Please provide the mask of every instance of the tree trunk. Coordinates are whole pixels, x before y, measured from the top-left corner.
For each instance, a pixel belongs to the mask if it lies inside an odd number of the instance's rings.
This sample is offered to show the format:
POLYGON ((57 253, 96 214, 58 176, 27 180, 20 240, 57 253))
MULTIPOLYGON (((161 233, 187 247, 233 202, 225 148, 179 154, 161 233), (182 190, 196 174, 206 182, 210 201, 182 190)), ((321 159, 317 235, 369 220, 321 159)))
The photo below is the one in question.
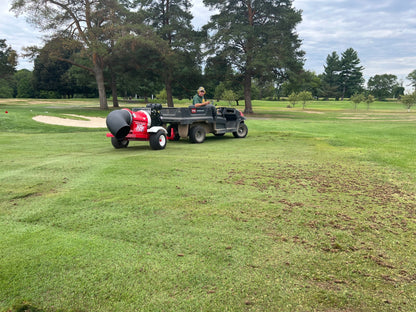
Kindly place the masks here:
POLYGON ((174 107, 173 101, 172 90, 172 80, 170 78, 170 74, 168 74, 168 76, 165 80, 165 86, 167 98, 167 103, 168 107, 174 107))
POLYGON ((103 64, 101 57, 100 57, 96 54, 93 55, 94 72, 97 84, 99 95, 100 109, 108 109, 107 99, 106 95, 104 79, 103 64))
POLYGON ((244 113, 247 114, 253 114, 252 104, 251 99, 251 78, 250 74, 246 73, 244 79, 244 92, 245 106, 244 113))
POLYGON ((113 107, 119 107, 118 99, 117 88, 116 78, 114 73, 112 71, 111 73, 111 86, 113 102, 113 107))
POLYGON ((342 90, 342 94, 341 101, 343 101, 345 96, 346 90, 346 86, 344 85, 342 90))

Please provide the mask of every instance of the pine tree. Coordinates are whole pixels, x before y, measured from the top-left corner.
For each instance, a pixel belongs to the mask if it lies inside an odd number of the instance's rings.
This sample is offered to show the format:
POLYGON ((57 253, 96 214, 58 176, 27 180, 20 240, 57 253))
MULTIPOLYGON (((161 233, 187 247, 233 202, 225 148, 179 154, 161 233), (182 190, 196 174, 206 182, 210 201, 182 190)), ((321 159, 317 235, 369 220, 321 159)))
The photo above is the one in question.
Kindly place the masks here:
POLYGON ((193 17, 190 11, 191 5, 189 0, 139 0, 137 2, 145 16, 145 21, 154 28, 159 36, 168 43, 170 49, 169 54, 165 55, 166 62, 166 66, 163 77, 167 94, 167 102, 169 107, 173 107, 173 84, 178 78, 178 74, 186 68, 188 75, 195 74, 191 64, 182 64, 180 68, 178 66, 178 60, 194 58, 194 63, 198 63, 196 59, 199 54, 199 42, 198 33, 194 31, 191 22, 193 17))
POLYGON ((357 52, 353 49, 349 48, 341 54, 341 59, 335 51, 328 55, 326 61, 326 66, 324 66, 324 73, 322 74, 323 88, 323 93, 325 97, 332 97, 344 99, 344 97, 349 97, 355 93, 360 92, 364 81, 362 71, 364 67, 359 66, 360 62, 357 52))
POLYGON ((341 99, 344 99, 344 97, 349 97, 355 93, 360 92, 364 81, 362 72, 363 68, 362 66, 359 66, 360 62, 357 52, 354 49, 350 48, 342 53, 341 62, 340 80, 341 94, 341 99))
POLYGON ((328 98, 332 97, 339 98, 339 91, 338 93, 340 80, 341 63, 340 59, 337 53, 335 51, 331 53, 333 54, 328 55, 326 59, 326 65, 324 65, 324 72, 322 75, 322 92, 324 97, 328 98))
POLYGON ((204 0, 203 2, 210 7, 216 9, 218 13, 213 15, 206 28, 212 35, 209 41, 210 53, 220 52, 224 53, 231 64, 243 77, 245 108, 245 113, 253 113, 251 99, 252 79, 266 76, 275 80, 282 76, 287 76, 290 71, 298 71, 302 68, 304 52, 300 50, 300 41, 295 30, 296 25, 301 21, 301 12, 293 8, 291 0, 246 0, 242 1, 232 0, 204 0))

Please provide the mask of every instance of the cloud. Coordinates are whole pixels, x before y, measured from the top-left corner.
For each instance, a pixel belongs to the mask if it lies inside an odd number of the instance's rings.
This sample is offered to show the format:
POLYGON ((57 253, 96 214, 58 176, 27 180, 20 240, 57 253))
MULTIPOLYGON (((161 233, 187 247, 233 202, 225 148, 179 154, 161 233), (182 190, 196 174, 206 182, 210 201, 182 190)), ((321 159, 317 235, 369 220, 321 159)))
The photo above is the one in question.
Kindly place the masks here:
MULTIPOLYGON (((6 39, 6 44, 16 50, 19 54, 23 52, 23 47, 31 46, 40 44, 42 40, 41 41, 42 34, 33 27, 27 23, 24 16, 16 17, 13 12, 10 12, 10 8, 11 6, 10 1, 5 2, 3 0, 0 4, 0 18, 1 22, 0 33, 0 39, 6 39)), ((25 68, 31 70, 33 69, 33 65, 30 61, 19 56, 18 61, 18 69, 25 68)))
POLYGON ((294 0, 293 7, 302 10, 303 21, 296 29, 303 42, 302 48, 306 53, 306 62, 305 67, 318 73, 323 73, 323 65, 326 61, 326 57, 334 51, 340 54, 350 47, 356 50, 364 68, 364 74, 367 79, 377 74, 393 74, 403 79, 408 74, 416 68, 414 53, 416 42, 416 0, 405 1, 407 2, 388 0, 369 0, 365 1, 349 0, 294 0))
POLYGON ((195 29, 199 29, 209 21, 210 17, 215 11, 210 10, 209 8, 205 7, 202 1, 192 0, 191 1, 192 5, 191 12, 194 18, 193 19, 192 24, 194 25, 195 29))

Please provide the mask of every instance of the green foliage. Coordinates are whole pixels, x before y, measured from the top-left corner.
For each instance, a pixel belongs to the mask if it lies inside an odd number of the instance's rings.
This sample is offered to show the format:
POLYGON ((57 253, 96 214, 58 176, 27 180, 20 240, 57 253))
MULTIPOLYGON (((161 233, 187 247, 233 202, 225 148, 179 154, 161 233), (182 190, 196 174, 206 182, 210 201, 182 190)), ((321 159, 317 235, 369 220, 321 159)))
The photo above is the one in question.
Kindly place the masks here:
POLYGON ((233 66, 243 77, 243 81, 245 100, 245 113, 252 113, 251 100, 251 85, 253 77, 276 77, 276 72, 285 77, 287 71, 298 71, 301 67, 301 60, 304 53, 300 49, 300 41, 297 35, 293 30, 301 20, 301 13, 292 7, 291 2, 263 0, 254 2, 234 1, 204 0, 204 4, 216 9, 217 13, 212 15, 210 22, 204 27, 211 35, 208 44, 211 53, 219 52, 227 57, 233 66))
POLYGON ((10 81, 4 79, 0 79, 0 98, 13 98, 14 96, 14 90, 12 86, 10 86, 10 81))
POLYGON ((373 103, 375 99, 373 95, 369 94, 365 99, 365 102, 367 106, 367 110, 369 110, 371 103, 373 103))
POLYGON ((230 85, 234 77, 231 67, 225 56, 226 55, 216 54, 214 57, 210 57, 206 60, 206 64, 204 70, 204 82, 203 84, 208 92, 214 93, 213 96, 218 100, 221 96, 226 84, 230 85), (218 93, 214 91, 219 86, 218 93), (219 87, 220 83, 224 86, 219 87))
POLYGON ((163 80, 163 74, 165 71, 166 62, 164 56, 168 50, 168 45, 154 33, 148 30, 147 36, 126 36, 118 40, 113 50, 112 66, 118 85, 118 89, 121 95, 125 96, 133 96, 136 94, 149 97, 161 90, 164 85, 163 80))
POLYGON ((164 56, 164 67, 162 71, 163 80, 167 91, 167 102, 169 106, 173 106, 173 95, 175 94, 181 98, 189 96, 188 91, 196 88, 195 84, 200 82, 202 75, 202 71, 199 65, 200 43, 203 38, 203 33, 194 31, 191 22, 193 17, 189 11, 190 5, 189 0, 171 0, 166 2, 158 0, 153 0, 149 1, 138 1, 137 5, 140 9, 141 14, 145 15, 145 22, 152 26, 160 38, 167 43, 168 47, 164 56), (174 82, 177 82, 176 86, 174 82))
POLYGON ((355 93, 350 97, 350 101, 352 102, 354 106, 354 110, 357 110, 359 104, 365 101, 367 110, 371 109, 370 108, 371 103, 373 103, 375 99, 374 100, 374 96, 370 94, 368 95, 367 95, 360 93, 355 93))
POLYGON ((341 61, 340 82, 342 90, 341 97, 342 99, 362 90, 362 85, 364 81, 363 76, 363 66, 360 66, 360 60, 358 57, 358 53, 354 49, 350 48, 342 53, 341 61))
POLYGON ((364 68, 358 64, 361 64, 357 53, 353 48, 349 48, 341 54, 341 59, 335 51, 327 57, 326 61, 327 63, 324 67, 325 71, 322 75, 323 83, 322 94, 326 97, 334 97, 343 99, 345 97, 349 97, 355 93, 361 92, 363 83, 364 81, 362 72, 364 68))
POLYGON ((410 109, 414 106, 416 105, 416 91, 412 92, 414 93, 403 95, 400 100, 403 105, 407 108, 408 112, 410 112, 410 109))
POLYGON ((94 75, 99 96, 100 109, 108 109, 104 72, 111 63, 112 48, 116 40, 132 30, 130 25, 126 25, 128 19, 126 15, 128 15, 123 6, 116 0, 94 2, 77 0, 72 1, 60 0, 46 0, 42 1, 34 0, 28 0, 24 1, 16 0, 12 0, 11 10, 17 14, 25 14, 29 22, 43 31, 47 32, 50 37, 59 39, 66 38, 71 43, 76 42, 80 48, 82 53, 83 59, 88 59, 91 66, 86 66, 65 55, 57 54, 55 49, 59 50, 56 46, 53 50, 48 51, 51 58, 69 63, 72 65, 80 67, 94 75))
POLYGON ((301 102, 302 100, 302 104, 303 110, 305 107, 307 102, 313 100, 313 97, 311 92, 309 91, 301 91, 297 96, 297 97, 301 102))
MULTIPOLYGON (((83 68, 73 66, 69 63, 62 60, 67 59, 85 67, 90 67, 93 65, 78 54, 82 48, 79 42, 67 37, 55 37, 46 42, 44 46, 37 51, 34 61, 33 78, 33 86, 37 97, 41 97, 46 94, 54 94, 55 98, 72 97, 77 93, 86 96, 89 92, 84 91, 89 87, 91 90, 91 84, 94 83, 94 77, 83 68)), ((96 85, 94 85, 92 90, 96 90, 96 85)))
POLYGON ((8 46, 5 39, 0 39, 0 75, 1 79, 6 79, 6 80, 12 77, 16 69, 17 63, 17 55, 16 51, 11 48, 13 47, 8 46))
POLYGON ((323 82, 321 91, 323 96, 326 98, 339 98, 339 94, 338 89, 339 91, 340 79, 339 74, 341 70, 341 62, 338 54, 334 51, 332 54, 328 55, 326 59, 326 63, 324 66, 324 73, 320 76, 322 76, 322 82, 323 82))
POLYGON ((406 78, 411 81, 411 84, 414 88, 416 92, 416 70, 415 70, 411 72, 411 74, 410 72, 406 78))
POLYGON ((223 94, 226 90, 226 86, 224 82, 222 82, 216 86, 214 94, 214 98, 218 100, 219 101, 222 97, 223 94))
POLYGON ((14 74, 16 70, 17 62, 17 55, 16 51, 11 48, 13 47, 8 46, 5 39, 0 39, 0 98, 9 98, 13 97, 15 93, 14 88, 15 90, 15 85, 14 74))
POLYGON ((222 94, 222 99, 228 102, 229 105, 231 106, 233 102, 237 100, 237 97, 235 93, 231 90, 225 90, 222 94))
POLYGON ((19 70, 14 76, 16 81, 17 89, 17 93, 16 97, 21 98, 33 98, 35 94, 34 88, 33 85, 33 74, 29 70, 23 69, 24 70, 19 70))
POLYGON ((354 109, 357 110, 358 105, 363 102, 365 101, 365 96, 362 94, 354 93, 356 94, 353 94, 350 98, 350 99, 353 103, 354 105, 354 109))
POLYGON ((164 89, 160 91, 156 96, 157 99, 162 101, 165 102, 166 102, 167 98, 167 94, 165 89, 164 89))
POLYGON ((303 71, 299 72, 290 72, 287 79, 282 83, 280 90, 280 96, 287 96, 295 91, 297 93, 303 90, 311 92, 313 96, 322 96, 321 88, 322 82, 319 76, 317 76, 314 72, 308 71, 303 71))
POLYGON ((394 91, 395 92, 399 86, 396 75, 385 74, 383 75, 376 75, 370 78, 367 84, 369 92, 378 99, 380 100, 384 99, 388 97, 395 97, 394 91))
POLYGON ((288 99, 294 108, 298 100, 302 102, 302 106, 303 110, 306 106, 306 103, 309 101, 313 100, 313 96, 311 92, 309 91, 302 91, 298 93, 292 92, 288 97, 288 99))
POLYGON ((294 92, 292 92, 288 97, 289 102, 292 104, 292 107, 295 107, 296 104, 299 99, 298 96, 298 94, 294 92))
POLYGON ((237 105, 239 105, 239 100, 241 100, 244 98, 244 94, 243 89, 242 89, 240 84, 235 80, 231 81, 230 80, 222 82, 215 88, 214 98, 218 100, 222 99, 223 97, 223 93, 228 90, 233 92, 234 94, 234 101, 235 99, 237 105))

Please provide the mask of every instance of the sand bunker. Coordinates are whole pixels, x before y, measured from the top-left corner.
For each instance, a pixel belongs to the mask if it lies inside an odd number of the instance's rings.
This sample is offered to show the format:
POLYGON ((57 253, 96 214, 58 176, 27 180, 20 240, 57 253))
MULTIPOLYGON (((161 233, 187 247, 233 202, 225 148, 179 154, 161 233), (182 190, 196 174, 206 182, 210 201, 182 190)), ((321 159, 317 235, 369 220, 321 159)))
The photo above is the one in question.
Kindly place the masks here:
POLYGON ((65 114, 66 116, 80 118, 78 119, 67 118, 63 118, 52 116, 40 115, 33 117, 33 120, 44 123, 56 125, 76 127, 95 128, 106 128, 106 122, 105 118, 97 117, 91 117, 79 115, 69 114, 65 114))

